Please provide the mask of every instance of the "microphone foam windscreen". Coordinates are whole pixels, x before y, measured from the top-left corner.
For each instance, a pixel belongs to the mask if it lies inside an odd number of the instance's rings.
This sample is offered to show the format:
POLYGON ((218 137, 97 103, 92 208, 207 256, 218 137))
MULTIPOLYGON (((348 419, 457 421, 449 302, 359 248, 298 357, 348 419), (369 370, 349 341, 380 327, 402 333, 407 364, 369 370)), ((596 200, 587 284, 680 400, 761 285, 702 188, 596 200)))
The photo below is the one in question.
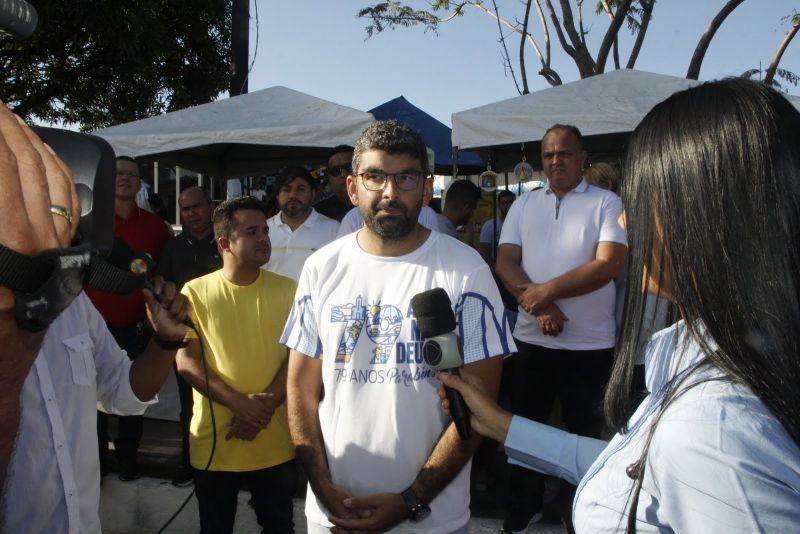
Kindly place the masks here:
POLYGON ((425 339, 453 331, 456 327, 456 320, 451 307, 451 302, 445 290, 441 288, 436 288, 416 294, 411 300, 411 306, 420 332, 425 339))

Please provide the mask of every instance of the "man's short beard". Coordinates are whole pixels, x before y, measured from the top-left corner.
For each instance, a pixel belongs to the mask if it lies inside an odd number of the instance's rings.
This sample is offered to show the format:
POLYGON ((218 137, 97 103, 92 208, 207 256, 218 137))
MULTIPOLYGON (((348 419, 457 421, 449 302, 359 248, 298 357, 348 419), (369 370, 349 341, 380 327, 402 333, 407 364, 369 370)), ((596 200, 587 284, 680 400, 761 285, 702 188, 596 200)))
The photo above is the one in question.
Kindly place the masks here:
POLYGON ((287 217, 291 219, 301 219, 307 216, 311 210, 311 206, 302 206, 304 207, 295 208, 285 207, 281 208, 281 212, 287 217))
POLYGON ((388 241, 401 239, 410 234, 417 225, 419 214, 422 206, 419 205, 413 208, 407 209, 402 204, 395 202, 390 202, 386 203, 382 202, 377 205, 371 210, 365 210, 361 208, 361 214, 365 224, 369 230, 383 239, 388 241), (404 214, 390 216, 384 215, 378 219, 377 212, 385 207, 404 209, 404 214))

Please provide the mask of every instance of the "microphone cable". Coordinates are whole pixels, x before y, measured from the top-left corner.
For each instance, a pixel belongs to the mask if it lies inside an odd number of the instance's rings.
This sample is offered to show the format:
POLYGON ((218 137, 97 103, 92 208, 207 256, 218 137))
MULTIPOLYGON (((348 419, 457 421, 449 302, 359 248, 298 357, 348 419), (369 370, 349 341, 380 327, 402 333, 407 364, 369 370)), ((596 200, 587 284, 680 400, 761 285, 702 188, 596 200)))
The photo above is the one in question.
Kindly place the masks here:
MULTIPOLYGON (((204 373, 205 387, 205 395, 209 406, 209 410, 212 428, 212 445, 208 460, 203 470, 203 475, 208 472, 216 450, 217 438, 216 422, 211 393, 208 371, 208 363, 205 354, 203 342, 199 332, 193 324, 191 328, 195 333, 200 344, 201 356, 201 361, 204 373)), ((158 531, 158 534, 162 534, 185 508, 195 494, 196 489, 194 483, 192 490, 180 506, 158 531)))

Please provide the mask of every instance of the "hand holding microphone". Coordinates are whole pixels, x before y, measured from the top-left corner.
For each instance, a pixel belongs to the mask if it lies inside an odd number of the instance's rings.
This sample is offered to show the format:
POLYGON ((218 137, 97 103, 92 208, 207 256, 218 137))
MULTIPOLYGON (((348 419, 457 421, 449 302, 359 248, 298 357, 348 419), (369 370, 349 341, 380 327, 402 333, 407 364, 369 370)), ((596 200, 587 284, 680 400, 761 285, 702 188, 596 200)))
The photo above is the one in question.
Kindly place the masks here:
MULTIPOLYGON (((422 349, 423 357, 427 365, 434 370, 447 372, 459 376, 459 369, 463 364, 462 346, 454 330, 457 325, 449 297, 443 289, 436 288, 415 295, 410 302, 420 332, 425 340, 422 349)), ((461 439, 466 440, 470 438, 470 412, 461 395, 457 390, 445 387, 451 416, 461 439)))
POLYGON ((501 443, 505 441, 512 418, 512 414, 501 408, 483 389, 480 381, 466 372, 458 376, 444 372, 439 372, 436 377, 442 381, 443 385, 438 392, 445 414, 450 415, 450 403, 446 390, 456 390, 461 396, 471 414, 470 420, 471 426, 478 433, 501 443))

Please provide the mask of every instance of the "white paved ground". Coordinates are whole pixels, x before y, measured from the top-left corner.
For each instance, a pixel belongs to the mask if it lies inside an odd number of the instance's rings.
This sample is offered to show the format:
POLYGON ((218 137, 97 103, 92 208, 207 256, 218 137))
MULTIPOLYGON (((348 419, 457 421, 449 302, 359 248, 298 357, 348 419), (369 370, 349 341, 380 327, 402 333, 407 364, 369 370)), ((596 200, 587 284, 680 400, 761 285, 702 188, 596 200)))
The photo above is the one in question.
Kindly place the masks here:
MULTIPOLYGON (((156 533, 176 510, 191 492, 191 488, 176 488, 167 481, 160 479, 142 478, 134 482, 123 483, 112 473, 104 478, 101 497, 100 514, 104 534, 149 534, 156 533)), ((164 533, 198 533, 199 527, 196 501, 193 497, 187 506, 164 533)), ((246 503, 248 495, 243 491, 239 497, 239 505, 235 530, 237 534, 259 533, 259 529, 255 519, 255 515, 246 503)), ((499 519, 474 518, 470 522, 470 533, 483 533, 498 532, 502 523, 499 519)), ((305 521, 303 513, 304 501, 297 499, 294 504, 295 508, 295 525, 297 534, 306 534, 305 521)), ((528 533, 545 534, 565 534, 565 529, 559 526, 535 524, 528 529, 528 533)))

